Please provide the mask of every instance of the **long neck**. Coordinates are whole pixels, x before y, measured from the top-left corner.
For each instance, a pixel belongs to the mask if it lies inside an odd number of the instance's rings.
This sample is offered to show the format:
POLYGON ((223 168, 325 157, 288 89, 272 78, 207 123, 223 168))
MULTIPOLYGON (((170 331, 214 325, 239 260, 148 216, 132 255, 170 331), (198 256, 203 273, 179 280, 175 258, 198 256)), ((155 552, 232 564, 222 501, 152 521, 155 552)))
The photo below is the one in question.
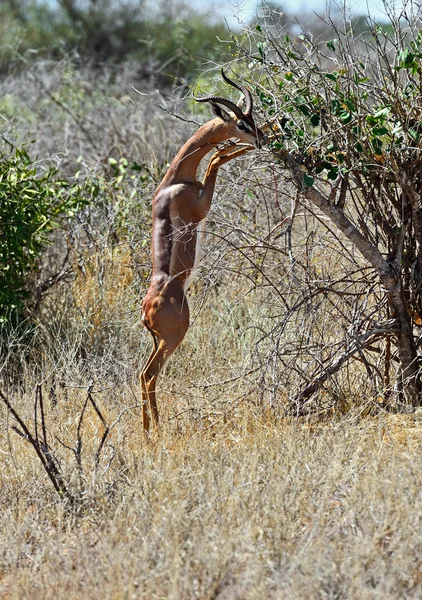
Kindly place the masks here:
POLYGON ((208 122, 199 129, 181 148, 172 162, 164 178, 163 182, 170 183, 175 177, 179 180, 191 181, 196 181, 196 174, 199 164, 203 157, 215 147, 220 142, 231 137, 227 129, 227 125, 221 119, 217 118, 208 122))

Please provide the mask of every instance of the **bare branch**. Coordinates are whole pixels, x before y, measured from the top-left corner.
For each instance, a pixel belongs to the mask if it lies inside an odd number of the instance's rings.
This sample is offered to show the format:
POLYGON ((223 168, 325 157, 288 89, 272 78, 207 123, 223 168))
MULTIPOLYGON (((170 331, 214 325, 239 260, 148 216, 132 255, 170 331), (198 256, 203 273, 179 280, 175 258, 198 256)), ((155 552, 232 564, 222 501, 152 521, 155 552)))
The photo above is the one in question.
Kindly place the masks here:
POLYGON ((304 406, 304 401, 318 391, 326 380, 334 374, 355 354, 359 352, 379 337, 389 336, 400 331, 399 326, 399 322, 395 319, 391 319, 390 322, 382 323, 377 327, 360 335, 352 339, 346 350, 326 367, 323 372, 319 375, 295 396, 294 402, 296 414, 301 414, 304 406))
POLYGON ((49 448, 44 444, 39 442, 31 433, 23 420, 19 415, 2 391, 0 391, 0 398, 14 418, 18 423, 22 430, 19 434, 31 444, 38 456, 49 478, 58 494, 62 497, 66 498, 69 502, 73 503, 74 499, 68 490, 63 477, 57 467, 56 462, 49 448))

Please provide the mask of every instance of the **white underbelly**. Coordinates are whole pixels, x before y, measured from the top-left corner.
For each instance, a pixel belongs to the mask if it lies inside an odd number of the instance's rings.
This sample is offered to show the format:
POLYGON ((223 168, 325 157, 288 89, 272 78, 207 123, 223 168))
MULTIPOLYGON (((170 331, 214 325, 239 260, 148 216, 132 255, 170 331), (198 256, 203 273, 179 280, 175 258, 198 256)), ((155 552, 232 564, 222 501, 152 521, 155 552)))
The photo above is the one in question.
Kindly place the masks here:
POLYGON ((204 219, 198 223, 196 230, 196 239, 195 258, 194 265, 189 276, 185 281, 184 286, 184 292, 187 292, 189 288, 193 282, 196 276, 201 256, 201 250, 203 242, 205 229, 205 225, 206 219, 204 219))

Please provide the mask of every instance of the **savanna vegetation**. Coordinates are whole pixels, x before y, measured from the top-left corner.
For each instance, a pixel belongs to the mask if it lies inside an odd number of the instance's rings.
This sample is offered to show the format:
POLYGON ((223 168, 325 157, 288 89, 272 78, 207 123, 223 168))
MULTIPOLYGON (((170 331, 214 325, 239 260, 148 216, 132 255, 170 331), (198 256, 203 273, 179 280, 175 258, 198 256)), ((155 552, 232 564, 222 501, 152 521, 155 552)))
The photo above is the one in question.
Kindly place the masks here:
POLYGON ((274 3, 265 4, 245 27, 229 31, 224 23, 173 3, 62 0, 57 3, 9 0, 0 6, 0 466, 0 598, 164 598, 173 599, 418 598, 422 596, 420 457, 422 445, 420 355, 422 239, 420 95, 422 68, 422 27, 418 5, 408 3, 399 15, 386 6, 387 18, 382 24, 332 11, 331 16, 294 18, 274 3), (142 326, 140 306, 151 272, 150 235, 152 195, 178 148, 210 115, 208 107, 193 102, 189 91, 232 94, 218 76, 220 65, 252 89, 257 123, 268 125, 269 145, 223 167, 207 224, 201 272, 190 292, 191 328, 159 383, 161 427, 147 438, 141 430, 138 372, 150 349, 151 338, 142 326))

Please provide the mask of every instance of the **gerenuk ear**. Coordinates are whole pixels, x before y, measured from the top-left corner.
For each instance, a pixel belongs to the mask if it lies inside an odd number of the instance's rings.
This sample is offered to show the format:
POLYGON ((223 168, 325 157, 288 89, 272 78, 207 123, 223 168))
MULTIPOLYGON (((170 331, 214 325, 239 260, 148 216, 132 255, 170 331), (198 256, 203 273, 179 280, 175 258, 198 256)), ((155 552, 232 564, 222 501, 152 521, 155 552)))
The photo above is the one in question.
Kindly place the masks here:
POLYGON ((213 113, 215 116, 220 118, 224 121, 226 122, 231 120, 231 119, 230 115, 217 104, 213 102, 211 102, 211 109, 213 113))

